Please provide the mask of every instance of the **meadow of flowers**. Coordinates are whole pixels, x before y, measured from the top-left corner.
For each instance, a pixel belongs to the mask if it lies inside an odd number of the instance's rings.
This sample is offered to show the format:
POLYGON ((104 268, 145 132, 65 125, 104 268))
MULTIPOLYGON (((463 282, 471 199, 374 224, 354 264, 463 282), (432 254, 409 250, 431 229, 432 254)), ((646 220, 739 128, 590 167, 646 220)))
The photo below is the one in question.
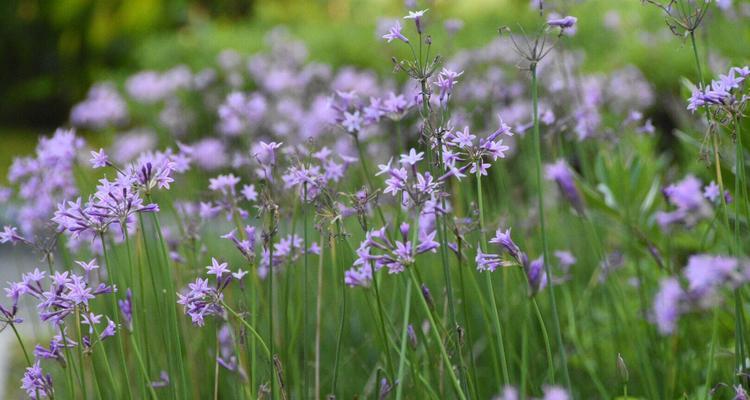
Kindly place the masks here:
MULTIPOLYGON (((40 139, 34 154, 15 157, 0 193, 5 222, 0 241, 32 253, 39 264, 6 285, 0 307, 0 329, 13 333, 19 368, 12 370, 13 396, 67 399, 107 398, 252 399, 600 399, 749 398, 750 366, 748 224, 750 213, 746 167, 749 66, 710 60, 701 35, 706 25, 725 14, 744 24, 749 10, 740 2, 713 0, 645 0, 638 12, 662 14, 669 39, 691 54, 693 77, 675 76, 685 90, 672 109, 677 126, 655 125, 650 115, 660 95, 637 67, 625 64, 604 73, 588 68, 586 54, 570 44, 580 21, 542 0, 533 0, 531 25, 506 25, 488 33, 487 46, 456 49, 430 35, 438 30, 446 41, 464 27, 459 19, 434 19, 430 9, 411 8, 400 17, 380 20, 374 54, 394 67, 391 74, 313 62, 304 43, 281 27, 267 32, 263 51, 250 55, 224 50, 211 68, 195 70, 183 65, 135 73, 122 83, 100 82, 71 110, 69 124, 40 139), (680 162, 668 154, 663 137, 669 128, 677 132, 671 143, 695 162, 680 162), (114 138, 101 147, 86 142, 98 135, 114 138)), ((606 25, 617 30, 616 15, 607 15, 606 25)))

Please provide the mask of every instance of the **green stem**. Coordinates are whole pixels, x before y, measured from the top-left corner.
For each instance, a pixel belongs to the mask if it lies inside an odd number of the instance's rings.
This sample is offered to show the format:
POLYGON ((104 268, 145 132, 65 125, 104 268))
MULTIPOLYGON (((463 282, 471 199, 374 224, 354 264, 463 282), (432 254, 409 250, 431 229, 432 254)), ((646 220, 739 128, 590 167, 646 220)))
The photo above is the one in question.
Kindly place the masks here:
POLYGON ((333 265, 338 267, 341 273, 340 277, 342 300, 340 308, 340 316, 336 344, 332 382, 332 387, 331 392, 336 393, 339 364, 347 311, 347 288, 345 282, 345 268, 342 262, 340 265, 340 258, 338 254, 338 248, 336 241, 341 235, 340 222, 337 222, 336 228, 337 230, 337 234, 336 239, 331 241, 332 251, 333 265))
POLYGON ((397 385, 396 400, 401 400, 404 384, 404 371, 406 360, 406 350, 408 338, 408 330, 410 309, 411 297, 411 285, 407 284, 404 307, 404 314, 401 337, 399 359, 397 379, 393 382, 397 385))
POLYGON ((22 340, 14 323, 9 323, 9 325, 12 329, 22 350, 23 353, 28 367, 31 367, 32 364, 25 346, 22 340))
POLYGON ((549 376, 550 381, 554 384, 555 380, 555 371, 551 348, 550 342, 546 326, 539 307, 535 297, 532 301, 534 308, 535 313, 539 323, 543 338, 544 342, 550 377, 549 376))
MULTIPOLYGON (((504 345, 503 333, 500 321, 496 298, 490 272, 485 273, 486 282, 490 297, 490 302, 492 309, 492 318, 496 334, 496 338, 500 359, 503 376, 504 385, 510 385, 509 370, 504 345)), ((481 251, 486 251, 486 240, 484 230, 484 215, 483 196, 480 170, 477 166, 476 179, 479 214, 480 245, 481 251)))
MULTIPOLYGON (((183 361, 183 357, 182 336, 180 332, 176 308, 175 284, 169 268, 169 259, 167 255, 167 248, 163 237, 159 219, 156 214, 152 213, 152 218, 159 242, 159 252, 161 256, 162 278, 167 286, 167 297, 166 306, 169 316, 168 328, 170 332, 168 336, 169 345, 174 347, 170 352, 170 357, 176 358, 177 366, 181 379, 180 386, 183 396, 188 396, 187 385, 187 377, 185 365, 183 361), (173 338, 176 343, 171 343, 173 338)), ((147 201, 152 202, 150 195, 147 195, 147 201)))
MULTIPOLYGON (((369 169, 361 142, 357 134, 353 135, 358 153, 363 174, 368 187, 371 193, 375 193, 376 189, 372 181, 369 169)), ((378 203, 376 203, 375 206, 377 212, 383 226, 387 225, 383 212, 378 203)))
MULTIPOLYGON (((129 400, 133 398, 128 366, 127 366, 122 335, 116 335, 119 353, 119 358, 121 367, 125 376, 125 384, 129 400)), ((106 241, 103 232, 100 236, 101 243, 106 265, 110 280, 110 285, 114 287, 115 283, 114 277, 116 269, 110 261, 107 249, 106 241)), ((112 311, 114 315, 115 322, 120 326, 119 308, 117 304, 116 296, 112 293, 111 300, 112 311)), ((79 362, 79 363, 83 369, 83 363, 79 362)), ((116 384, 113 380, 113 389, 116 384)))
POLYGON ((303 198, 301 203, 303 218, 303 276, 303 300, 302 304, 303 310, 303 331, 304 337, 302 341, 302 369, 304 388, 303 397, 307 397, 309 393, 309 375, 307 372, 307 338, 309 338, 309 312, 308 301, 309 303, 308 273, 309 269, 308 264, 308 250, 309 246, 308 239, 308 222, 307 191, 307 183, 303 183, 303 198))
POLYGON ((429 321, 432 328, 430 331, 433 333, 434 338, 437 343, 444 363, 452 384, 456 393, 461 400, 467 400, 460 383, 455 373, 453 366, 445 348, 436 323, 429 306, 426 301, 425 296, 421 294, 420 283, 416 275, 415 270, 416 266, 414 265, 408 268, 410 277, 413 285, 417 292, 417 296, 420 300, 420 303, 429 321))
POLYGON ((555 296, 555 286, 553 283, 551 271, 551 259, 549 255, 545 223, 544 210, 544 198, 542 178, 542 164, 538 104, 537 64, 532 64, 531 68, 532 80, 531 88, 532 92, 533 118, 533 135, 535 151, 537 194, 538 208, 540 223, 541 238, 542 242, 545 272, 549 283, 549 295, 554 329, 563 371, 565 386, 570 392, 571 386, 567 363, 567 359, 561 332, 561 328, 555 296))
POLYGON ((230 307, 222 299, 221 304, 227 311, 247 328, 253 335, 257 339, 269 360, 272 362, 271 353, 268 346, 256 329, 246 321, 234 310, 230 307))
MULTIPOLYGON (((323 281, 323 267, 325 250, 326 244, 323 240, 320 250, 317 277, 316 321, 315 332, 315 374, 314 378, 315 394, 314 398, 318 400, 320 399, 321 390, 320 383, 321 344, 322 307, 323 281)), ((324 231, 321 235, 322 239, 326 236, 324 231)), ((303 370, 305 367, 303 364, 303 370)))
POLYGON ((268 288, 268 310, 269 332, 269 338, 270 346, 269 359, 271 370, 271 392, 274 399, 279 398, 279 389, 277 389, 276 371, 275 364, 273 357, 275 353, 274 326, 274 295, 274 281, 273 277, 275 272, 273 262, 273 254, 274 250, 273 241, 275 230, 276 219, 275 218, 275 210, 271 210, 269 213, 269 236, 268 249, 269 255, 268 288))

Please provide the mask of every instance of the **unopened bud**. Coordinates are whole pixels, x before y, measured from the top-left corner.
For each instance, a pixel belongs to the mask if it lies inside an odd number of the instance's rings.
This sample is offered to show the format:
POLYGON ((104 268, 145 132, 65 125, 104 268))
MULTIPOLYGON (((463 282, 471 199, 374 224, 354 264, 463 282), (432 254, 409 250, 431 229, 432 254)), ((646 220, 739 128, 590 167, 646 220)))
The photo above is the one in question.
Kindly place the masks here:
POLYGON ((617 360, 616 365, 617 363, 617 369, 620 376, 623 382, 623 383, 627 383, 629 380, 629 372, 625 362, 620 353, 618 353, 617 360))
POLYGON ((428 305, 431 309, 434 309, 433 299, 432 298, 431 293, 428 287, 424 284, 422 284, 421 289, 424 298, 428 305))
POLYGON ((412 349, 416 350, 418 342, 417 341, 417 337, 414 330, 412 325, 410 323, 407 327, 407 333, 409 341, 409 345, 413 348, 412 349))

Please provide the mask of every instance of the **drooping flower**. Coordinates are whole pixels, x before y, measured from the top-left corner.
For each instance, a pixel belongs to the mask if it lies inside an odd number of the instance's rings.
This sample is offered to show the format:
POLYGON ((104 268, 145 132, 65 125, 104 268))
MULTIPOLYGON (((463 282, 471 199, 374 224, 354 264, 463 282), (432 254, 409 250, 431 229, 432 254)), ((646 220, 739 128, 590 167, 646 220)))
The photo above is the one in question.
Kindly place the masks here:
POLYGON ((547 179, 556 182, 561 192, 575 210, 580 214, 584 213, 583 205, 583 201, 576 187, 573 175, 567 163, 564 159, 559 159, 557 162, 547 165, 545 169, 547 179))
MULTIPOLYGON (((499 245, 515 260, 518 265, 522 267, 526 275, 531 295, 534 295, 545 288, 549 283, 547 278, 545 266, 545 260, 541 257, 534 260, 529 260, 529 258, 512 239, 510 233, 510 229, 504 230, 498 229, 494 237, 489 240, 489 244, 495 244, 499 245)), ((481 255, 477 254, 477 269, 481 271, 485 270, 494 271, 488 267, 488 262, 496 262, 495 266, 509 266, 513 264, 502 260, 499 254, 485 254, 480 251, 481 255)), ((553 279, 553 282, 560 281, 553 279)))
POLYGON ((572 16, 567 16, 560 18, 551 18, 547 20, 547 24, 552 27, 558 27, 562 29, 569 29, 575 26, 577 22, 577 18, 572 16))
POLYGON ((388 43, 395 39, 401 40, 405 43, 409 43, 409 40, 401 32, 402 28, 400 23, 396 20, 394 24, 391 28, 390 26, 388 33, 384 34, 382 38, 387 40, 388 43))
POLYGON ((14 245, 18 243, 23 243, 28 242, 24 237, 18 234, 16 227, 6 225, 0 233, 0 243, 7 243, 9 242, 14 245))

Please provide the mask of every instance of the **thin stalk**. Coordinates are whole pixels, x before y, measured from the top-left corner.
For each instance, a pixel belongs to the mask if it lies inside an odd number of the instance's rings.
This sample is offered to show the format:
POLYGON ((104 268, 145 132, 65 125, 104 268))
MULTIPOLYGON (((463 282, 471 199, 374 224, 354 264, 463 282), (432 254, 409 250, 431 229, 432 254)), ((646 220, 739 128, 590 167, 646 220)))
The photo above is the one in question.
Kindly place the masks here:
POLYGON ((336 241, 341 234, 340 223, 337 221, 337 239, 331 241, 332 251, 333 265, 339 267, 341 274, 340 278, 342 295, 342 300, 340 308, 340 317, 336 345, 332 382, 332 387, 331 392, 336 393, 339 364, 343 339, 347 310, 347 288, 344 282, 345 276, 345 268, 343 264, 339 265, 340 259, 338 252, 338 248, 336 241))
MULTIPOLYGON (((368 187, 372 194, 376 190, 372 181, 369 169, 361 142, 357 134, 353 135, 358 153, 363 174, 368 187)), ((383 226, 387 225, 383 212, 378 203, 376 203, 375 206, 377 212, 383 226)))
POLYGON ((541 328, 543 339, 544 342, 550 377, 549 378, 554 385, 555 381, 555 371, 550 342, 548 335, 546 326, 539 307, 535 297, 532 301, 534 308, 534 310, 541 328))
POLYGON ((397 377, 394 382, 397 386, 396 396, 396 400, 401 400, 403 395, 404 379, 404 370, 406 362, 406 353, 407 349, 409 317, 411 300, 411 286, 407 282, 403 315, 404 314, 401 337, 399 359, 398 372, 397 377))
MULTIPOLYGON (((315 398, 319 400, 321 391, 320 381, 321 341, 321 330, 322 308, 322 297, 323 289, 322 285, 323 281, 323 267, 325 244, 325 240, 320 249, 317 280, 317 291, 316 314, 315 350, 315 398)), ((324 234, 320 236, 325 236, 325 232, 324 234)))
MULTIPOLYGON (((60 332, 62 341, 64 349, 65 359, 68 362, 63 366, 66 371, 66 378, 68 386, 68 393, 70 398, 74 398, 74 391, 72 371, 72 367, 73 361, 70 355, 70 351, 67 345, 67 340, 62 326, 61 324, 58 328, 60 332)), ((28 362, 28 355, 27 360, 28 362)))
POLYGON ((420 300, 423 309, 427 316, 432 328, 431 330, 437 343, 444 363, 455 392, 461 400, 467 400, 460 383, 456 375, 451 362, 444 345, 436 323, 429 306, 426 301, 425 296, 420 293, 420 283, 416 275, 415 270, 416 266, 411 266, 408 270, 413 285, 417 291, 417 296, 420 300))
POLYGON ((275 273, 273 263, 273 240, 275 228, 275 210, 271 210, 269 213, 269 240, 268 244, 269 260, 268 285, 268 310, 269 332, 270 353, 269 355, 271 371, 271 391, 273 398, 278 398, 279 394, 277 388, 277 382, 274 376, 276 371, 275 364, 273 357, 275 355, 274 334, 274 295, 274 281, 273 277, 275 273))
MULTIPOLYGON (((503 382, 506 386, 510 384, 509 369, 504 344, 503 333, 500 321, 496 298, 490 272, 486 272, 485 275, 487 287, 490 295, 490 303, 492 307, 492 319, 496 333, 495 335, 499 353, 501 366, 503 377, 503 382)), ((480 168, 477 168, 476 177, 479 214, 480 246, 482 251, 486 251, 486 240, 484 230, 484 214, 483 197, 480 168)))
MULTIPOLYGON (((742 235, 740 227, 741 221, 741 206, 745 205, 745 217, 747 217, 747 208, 746 204, 747 198, 745 178, 745 173, 744 150, 742 143, 742 137, 741 126, 738 117, 734 116, 734 121, 736 140, 736 165, 735 194, 737 197, 735 204, 735 231, 734 229, 736 251, 735 256, 740 257, 744 255, 744 250, 742 244, 742 235)), ((734 376, 735 383, 739 383, 740 377, 740 373, 744 373, 745 365, 745 350, 744 345, 745 341, 743 304, 740 289, 734 289, 735 303, 735 340, 737 349, 735 350, 736 366, 738 373, 734 376)))
MULTIPOLYGON (((452 280, 448 255, 447 230, 447 226, 445 214, 441 213, 440 215, 436 215, 436 222, 440 246, 441 261, 443 268, 443 273, 450 320, 452 324, 451 331, 455 332, 458 326, 456 315, 453 295, 452 280)), ((462 382, 465 390, 468 390, 468 379, 465 379, 465 365, 462 352, 460 348, 460 344, 457 343, 457 353, 459 357, 459 365, 461 373, 462 382)), ((438 157, 440 172, 444 167, 442 145, 442 141, 438 138, 438 157)), ((446 198, 441 196, 441 209, 446 210, 446 198)))
POLYGON ((567 363, 567 359, 561 332, 561 328, 555 296, 555 287, 552 278, 550 262, 545 223, 544 212, 544 198, 542 178, 542 165, 540 135, 538 108, 538 89, 536 64, 532 64, 531 68, 532 80, 531 88, 532 92, 533 118, 533 135, 536 159, 536 177, 541 237, 542 241, 545 271, 549 284, 549 295, 554 329, 563 371, 565 386, 570 392, 571 388, 570 378, 567 363))
MULTIPOLYGON (((125 376, 125 384, 129 400, 133 398, 128 366, 127 366, 122 335, 116 335, 118 344, 119 356, 121 367, 125 376)), ((112 264, 109 259, 105 237, 101 232, 100 237, 102 249, 110 280, 110 285, 115 286, 114 277, 116 268, 112 264)), ((115 322, 120 326, 120 318, 118 310, 119 310, 117 303, 116 296, 112 294, 111 299, 112 307, 112 311, 114 315, 115 322)), ((114 388, 116 383, 112 382, 114 388)), ((78 363, 83 366, 82 362, 78 363)))
POLYGON ((227 310, 227 311, 247 328, 259 342, 266 355, 272 363, 271 352, 268 346, 256 329, 246 321, 234 310, 230 307, 222 299, 221 303, 222 307, 227 310))
MULTIPOLYGON (((133 345, 134 352, 136 356, 136 359, 141 367, 141 371, 145 374, 146 369, 144 363, 141 353, 135 344, 134 338, 131 334, 131 342, 133 345)), ((148 375, 144 375, 144 380, 146 381, 146 385, 152 398, 156 400, 158 397, 155 392, 154 388, 149 381, 150 377, 148 375)))
POLYGON ((22 340, 14 323, 9 323, 9 325, 13 331, 21 348, 25 358, 28 367, 31 367, 31 362, 28 353, 24 344, 22 340))
POLYGON ((709 350, 709 356, 707 369, 706 376, 706 383, 704 386, 704 392, 703 399, 708 400, 710 397, 710 390, 712 378, 714 365, 715 352, 717 344, 717 340, 719 324, 719 308, 714 308, 713 313, 712 333, 711 340, 709 350))
MULTIPOLYGON (((104 359, 105 369, 107 375, 110 380, 112 387, 115 387, 115 379, 111 369, 111 365, 105 348, 102 340, 98 339, 101 336, 93 324, 91 327, 94 332, 94 338, 98 343, 104 359)), ((79 330, 79 337, 80 335, 80 314, 78 310, 76 312, 76 323, 79 330)), ((97 385, 99 385, 96 373, 94 371, 94 375, 97 385)))
MULTIPOLYGON (((711 120, 711 115, 706 108, 706 115, 709 122, 709 133, 712 137, 712 146, 716 175, 720 191, 720 198, 722 206, 723 221, 727 232, 730 232, 729 215, 721 169, 721 165, 718 140, 718 131, 712 132, 710 128, 711 120)), ((717 345, 718 337, 717 331, 719 322, 718 315, 718 309, 714 309, 714 318, 713 318, 709 360, 707 368, 706 381, 706 388, 710 387, 713 372, 714 364, 715 349, 717 345)), ((694 31, 690 31, 690 38, 694 57, 700 83, 702 87, 704 83, 700 58, 698 53, 694 31)), ((735 330, 736 342, 739 343, 740 337, 739 320, 741 310, 739 300, 739 292, 735 291, 734 295, 735 299, 735 309, 736 313, 735 330)), ((737 225, 739 213, 737 213, 735 220, 735 236, 734 238, 735 254, 739 256, 739 245, 737 225)), ((735 360, 736 367, 739 365, 739 361, 743 356, 738 351, 735 360)), ((709 389, 704 394, 704 399, 708 399, 709 395, 709 389)), ((738 183, 739 179, 735 181, 738 183)))
POLYGON ((219 358, 220 350, 219 335, 219 331, 218 324, 216 324, 215 335, 215 354, 216 352, 214 363, 214 380, 213 399, 218 400, 219 378, 219 358))
POLYGON ((391 357, 391 353, 387 345, 388 337, 385 326, 385 319, 382 302, 379 289, 379 278, 371 262, 371 269, 373 277, 373 285, 375 293, 377 309, 379 315, 380 329, 384 346, 384 350, 386 354, 386 361, 389 374, 392 380, 394 375, 393 362, 391 357))
MULTIPOLYGON (((181 337, 175 304, 176 304, 175 294, 176 292, 174 282, 169 270, 167 268, 169 265, 169 260, 167 255, 165 242, 163 237, 159 219, 156 214, 151 214, 159 242, 159 248, 164 268, 162 272, 164 280, 167 284, 167 310, 169 314, 169 321, 168 326, 171 331, 168 339, 170 344, 176 348, 169 352, 176 358, 177 364, 181 379, 180 386, 184 397, 188 395, 187 386, 187 378, 185 366, 183 360, 183 350, 181 337), (172 343, 171 338, 175 339, 176 343, 172 343)), ((152 200, 150 194, 147 198, 150 203, 152 200)))
POLYGON ((476 374, 476 366, 472 347, 473 341, 471 322, 471 315, 469 311, 468 297, 464 278, 462 256, 462 244, 459 236, 457 245, 458 251, 458 268, 459 282, 461 289, 461 293, 463 300, 462 305, 464 316, 467 341, 470 344, 468 350, 470 372, 469 373, 471 379, 466 380, 471 383, 470 389, 473 389, 472 398, 476 398, 479 385, 478 384, 476 374))
MULTIPOLYGON (((307 183, 303 183, 303 197, 301 206, 303 217, 303 267, 303 293, 304 299, 302 303, 303 311, 303 331, 304 337, 302 341, 302 369, 304 388, 303 397, 307 397, 309 393, 309 375, 307 372, 307 346, 309 335, 308 329, 309 327, 309 309, 308 304, 309 300, 308 275, 309 268, 308 263, 308 250, 309 246, 308 239, 308 216, 307 191, 307 183)), ((316 398, 318 393, 316 390, 316 398)))

